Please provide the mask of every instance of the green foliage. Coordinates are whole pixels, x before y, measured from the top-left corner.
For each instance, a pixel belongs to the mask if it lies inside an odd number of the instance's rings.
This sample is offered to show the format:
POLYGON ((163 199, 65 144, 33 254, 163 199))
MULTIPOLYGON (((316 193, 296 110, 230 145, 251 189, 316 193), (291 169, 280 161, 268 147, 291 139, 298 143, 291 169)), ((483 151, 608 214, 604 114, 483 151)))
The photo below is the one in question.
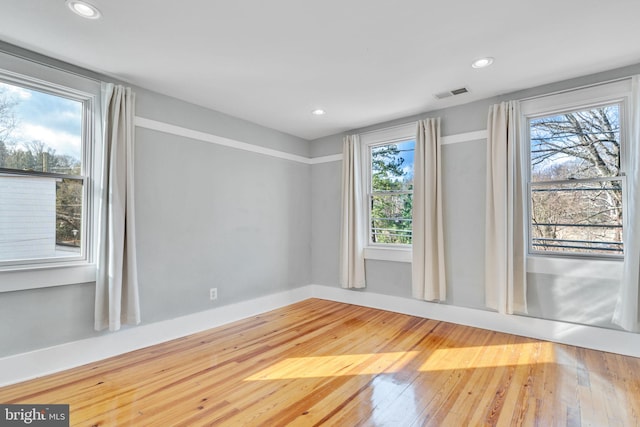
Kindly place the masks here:
POLYGON ((400 156, 400 152, 396 144, 378 147, 372 149, 372 188, 377 191, 402 190, 402 182, 398 179, 404 175, 402 168, 405 159, 400 156))

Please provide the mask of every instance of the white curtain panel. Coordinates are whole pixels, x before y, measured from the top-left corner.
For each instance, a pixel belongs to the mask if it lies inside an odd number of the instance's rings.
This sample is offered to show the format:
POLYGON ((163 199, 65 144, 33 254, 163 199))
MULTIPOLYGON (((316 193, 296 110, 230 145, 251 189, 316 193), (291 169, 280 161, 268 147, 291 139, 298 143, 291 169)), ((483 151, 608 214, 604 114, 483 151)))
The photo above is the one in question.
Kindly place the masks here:
POLYGON ((640 332, 640 315, 639 311, 640 301, 639 283, 640 279, 640 145, 640 76, 634 76, 632 81, 633 87, 630 109, 630 125, 629 142, 627 146, 627 154, 629 161, 627 175, 626 187, 628 204, 626 214, 626 221, 624 233, 624 259, 623 275, 613 318, 614 323, 629 331, 640 332))
POLYGON ((365 288, 365 268, 364 251, 366 235, 366 228, 364 186, 362 181, 361 146, 358 135, 349 135, 344 137, 343 148, 342 199, 340 266, 340 283, 343 288, 365 288))
POLYGON ((414 182, 412 223, 413 227, 412 236, 412 293, 414 298, 430 301, 445 301, 446 295, 442 202, 441 157, 440 132, 440 117, 418 121, 414 160, 414 182))
POLYGON ((487 137, 486 221, 485 260, 485 300, 487 307, 502 313, 511 314, 518 312, 526 313, 526 228, 524 224, 525 204, 524 169, 524 151, 519 142, 519 104, 516 100, 491 106, 488 114, 487 137))
POLYGON ((138 324, 140 319, 139 296, 136 259, 134 196, 133 166, 134 162, 134 138, 135 94, 128 88, 111 84, 102 84, 103 139, 102 154, 103 163, 101 177, 100 230, 98 240, 98 258, 95 309, 95 330, 101 330, 107 328, 112 331, 120 329, 122 323, 129 324, 138 324))

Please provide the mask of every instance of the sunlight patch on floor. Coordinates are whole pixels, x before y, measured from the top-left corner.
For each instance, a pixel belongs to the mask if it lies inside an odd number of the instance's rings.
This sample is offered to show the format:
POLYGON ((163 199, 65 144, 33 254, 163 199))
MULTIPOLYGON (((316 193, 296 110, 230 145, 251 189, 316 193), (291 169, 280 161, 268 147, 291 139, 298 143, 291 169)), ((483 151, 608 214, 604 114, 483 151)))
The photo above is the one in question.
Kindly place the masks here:
POLYGON ((403 367, 421 352, 415 351, 408 352, 398 352, 363 354, 320 356, 289 358, 283 360, 245 379, 245 381, 253 381, 287 379, 304 378, 332 377, 362 375, 372 375, 402 371, 403 367))
MULTIPOLYGON (((318 356, 288 358, 280 361, 245 379, 245 381, 257 381, 291 379, 334 377, 360 375, 373 375, 399 372, 412 360, 421 355, 425 358, 425 353, 418 351, 318 356)), ((423 372, 462 369, 493 368, 511 366, 522 366, 532 364, 555 363, 556 359, 553 343, 537 342, 530 343, 437 349, 430 353, 424 363, 420 366, 419 371, 423 372)))
POLYGON ((420 372, 459 369, 494 368, 500 367, 528 365, 532 364, 555 363, 555 355, 553 344, 545 342, 533 342, 529 343, 513 344, 495 346, 485 346, 439 349, 435 350, 420 368, 420 372))

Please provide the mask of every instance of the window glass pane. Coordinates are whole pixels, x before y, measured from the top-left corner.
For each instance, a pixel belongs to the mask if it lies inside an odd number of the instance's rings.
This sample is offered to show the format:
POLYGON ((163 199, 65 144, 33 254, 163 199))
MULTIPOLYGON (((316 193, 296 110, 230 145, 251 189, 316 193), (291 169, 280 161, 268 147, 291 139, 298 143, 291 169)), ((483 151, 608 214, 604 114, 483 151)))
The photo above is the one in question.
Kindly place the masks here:
POLYGON ((619 176, 620 162, 620 105, 615 104, 539 118, 530 120, 531 164, 532 182, 545 181, 619 176))
POLYGON ((411 220, 412 216, 412 194, 374 194, 371 199, 371 238, 373 243, 410 244, 411 240, 412 224, 411 220))
POLYGON ((588 182, 580 182, 561 184, 536 184, 532 186, 532 203, 531 207, 532 227, 532 248, 537 251, 550 251, 570 253, 612 254, 622 254, 623 247, 622 242, 622 198, 621 181, 588 182))
POLYGON ((82 171, 82 148, 83 106, 82 102, 6 83, 0 82, 0 168, 31 172, 25 175, 14 175, 5 172, 0 177, 0 261, 7 261, 78 256, 81 252, 83 201, 83 179, 44 176, 40 173, 80 175, 82 171))
POLYGON ((82 156, 82 102, 0 82, 0 167, 14 169, 79 175, 82 156))
POLYGON ((56 190, 56 243, 60 250, 64 250, 69 253, 72 252, 79 256, 81 239, 82 223, 83 179, 62 179, 57 181, 56 190))
POLYGON ((371 151, 372 187, 372 191, 389 191, 412 190, 413 186, 414 154, 415 144, 414 140, 397 143, 374 146, 371 151))
POLYGON ((371 243, 397 244, 411 244, 412 195, 413 187, 415 140, 408 140, 400 142, 378 145, 371 148, 371 183, 372 193, 370 201, 371 217, 371 243))

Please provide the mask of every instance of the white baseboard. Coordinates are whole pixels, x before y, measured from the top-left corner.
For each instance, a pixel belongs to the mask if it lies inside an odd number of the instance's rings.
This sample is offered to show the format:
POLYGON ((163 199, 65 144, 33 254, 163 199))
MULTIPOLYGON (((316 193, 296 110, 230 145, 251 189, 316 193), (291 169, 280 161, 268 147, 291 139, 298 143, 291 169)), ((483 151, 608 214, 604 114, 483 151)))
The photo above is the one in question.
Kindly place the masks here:
POLYGON ((636 357, 640 358, 640 334, 584 325, 513 315, 505 315, 490 311, 454 306, 367 292, 317 285, 311 285, 313 297, 390 311, 501 332, 586 348, 636 357))
POLYGON ((133 327, 98 337, 75 341, 11 356, 0 358, 0 386, 17 383, 90 363, 199 332, 292 304, 311 297, 311 287, 305 286, 287 291, 184 316, 177 318, 133 327))
POLYGON ((640 357, 640 334, 630 333, 589 326, 518 316, 504 315, 488 311, 427 302, 412 299, 318 285, 310 285, 169 320, 138 326, 98 337, 81 340, 11 356, 0 359, 0 387, 72 368, 209 329, 292 304, 313 297, 379 309, 523 336, 636 357, 640 357))

